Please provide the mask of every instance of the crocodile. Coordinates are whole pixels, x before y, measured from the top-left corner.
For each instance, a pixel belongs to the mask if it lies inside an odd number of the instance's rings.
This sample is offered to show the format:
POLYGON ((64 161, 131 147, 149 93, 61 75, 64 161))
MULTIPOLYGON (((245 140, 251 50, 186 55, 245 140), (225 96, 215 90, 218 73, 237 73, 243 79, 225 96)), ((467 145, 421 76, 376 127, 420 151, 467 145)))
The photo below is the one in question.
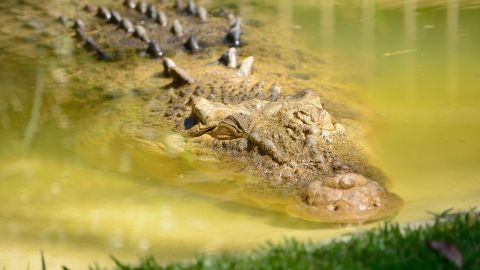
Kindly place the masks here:
MULTIPOLYGON (((255 21, 244 21, 224 9, 208 10, 192 1, 162 1, 150 4, 145 1, 126 0, 98 6, 81 2, 71 17, 60 16, 58 20, 79 45, 100 61, 105 61, 101 74, 93 70, 83 79, 98 81, 98 76, 109 77, 108 88, 121 89, 111 95, 114 99, 129 91, 135 92, 140 104, 137 108, 137 117, 125 121, 115 133, 124 141, 149 152, 162 151, 156 134, 167 126, 181 134, 199 155, 212 156, 229 168, 240 170, 254 180, 247 183, 254 191, 273 190, 285 198, 286 207, 281 210, 294 217, 325 223, 359 223, 387 218, 398 212, 404 202, 400 197, 386 188, 386 175, 371 163, 361 141, 361 135, 347 108, 341 104, 327 109, 324 103, 335 104, 328 100, 324 100, 318 86, 300 73, 292 74, 291 64, 282 62, 289 60, 292 53, 284 44, 276 44, 255 21), (140 90, 130 85, 142 86, 140 90)), ((322 60, 293 51, 297 60, 295 70, 307 69, 314 71, 322 60)))

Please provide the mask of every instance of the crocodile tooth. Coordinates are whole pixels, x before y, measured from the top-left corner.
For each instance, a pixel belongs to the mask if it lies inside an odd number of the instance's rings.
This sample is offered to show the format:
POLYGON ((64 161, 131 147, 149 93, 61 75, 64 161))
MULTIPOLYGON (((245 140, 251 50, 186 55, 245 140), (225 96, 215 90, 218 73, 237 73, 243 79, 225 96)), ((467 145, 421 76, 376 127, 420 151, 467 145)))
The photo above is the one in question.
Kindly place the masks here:
POLYGON ((156 41, 150 41, 148 44, 147 53, 153 58, 161 58, 163 55, 163 53, 159 45, 156 41))
POLYGON ((200 19, 201 22, 207 22, 208 18, 208 13, 205 7, 201 6, 202 7, 199 7, 197 11, 197 15, 200 19))
POLYGON ((138 38, 143 41, 148 42, 150 41, 147 33, 144 27, 140 25, 136 25, 135 28, 134 36, 138 38))
POLYGON ((183 28, 179 20, 177 19, 175 19, 172 26, 171 31, 176 37, 182 37, 183 35, 183 28))
POLYGON ((122 3, 127 7, 133 9, 137 8, 136 7, 136 2, 133 0, 126 0, 122 3))
POLYGON ((75 19, 73 27, 75 29, 79 29, 83 30, 85 27, 84 22, 80 19, 75 19))
POLYGON ((196 6, 194 1, 192 0, 188 1, 188 2, 187 6, 185 10, 188 15, 196 15, 196 6))
POLYGON ((135 31, 135 29, 132 23, 129 19, 125 18, 123 18, 121 23, 120 28, 127 32, 128 33, 134 33, 135 31))
POLYGON ((228 31, 226 36, 225 39, 231 46, 238 47, 240 46, 241 25, 241 20, 242 19, 238 18, 228 31))
POLYGON ((238 76, 243 77, 245 77, 251 74, 253 70, 254 57, 252 56, 248 56, 250 57, 245 58, 242 63, 240 67, 238 73, 237 71, 238 76))
POLYGON ((163 11, 160 11, 158 14, 156 21, 159 24, 163 27, 166 27, 168 23, 168 19, 166 15, 163 11))
POLYGON ((177 11, 180 12, 184 10, 185 5, 183 1, 184 0, 175 0, 175 2, 174 6, 177 11))
POLYGON ((163 72, 165 76, 170 76, 171 74, 171 68, 176 66, 176 65, 172 59, 167 57, 166 56, 163 60, 163 64, 164 70, 163 72))
POLYGON ((122 20, 122 18, 120 14, 116 11, 111 11, 111 17, 110 22, 114 24, 120 24, 122 20))
POLYGON ((146 2, 146 1, 143 0, 139 2, 136 7, 137 11, 141 13, 142 14, 146 14, 147 10, 147 6, 148 6, 146 2))
POLYGON ((187 42, 184 45, 187 50, 193 53, 197 53, 200 49, 200 48, 194 35, 193 34, 188 38, 187 42))
POLYGON ((97 16, 104 19, 108 21, 111 19, 111 14, 109 10, 105 7, 104 6, 100 6, 97 11, 97 16))
POLYGON ((180 86, 186 84, 193 84, 195 81, 186 71, 181 68, 177 66, 174 66, 170 68, 171 77, 172 75, 173 79, 173 84, 177 86, 180 86))
POLYGON ((158 16, 158 12, 156 6, 152 4, 152 5, 149 6, 147 10, 147 14, 148 18, 153 19, 151 20, 156 20, 158 16))
POLYGON ((163 66, 164 70, 163 72, 166 77, 171 76, 171 68, 177 66, 171 58, 165 57, 163 60, 163 66))
POLYGON ((228 67, 233 69, 237 67, 237 55, 236 48, 232 48, 234 47, 230 48, 220 57, 219 62, 220 62, 228 67))

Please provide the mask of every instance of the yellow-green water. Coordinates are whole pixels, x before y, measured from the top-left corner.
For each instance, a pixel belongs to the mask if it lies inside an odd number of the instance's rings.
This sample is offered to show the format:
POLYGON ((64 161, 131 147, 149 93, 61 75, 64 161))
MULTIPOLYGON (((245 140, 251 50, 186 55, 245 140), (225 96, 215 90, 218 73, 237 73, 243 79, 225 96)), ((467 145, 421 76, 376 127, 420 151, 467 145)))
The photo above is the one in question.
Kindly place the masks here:
MULTIPOLYGON (((110 254, 125 260, 134 260, 139 256, 152 254, 162 261, 167 261, 189 258, 196 254, 214 253, 224 250, 245 250, 268 240, 279 241, 286 237, 322 240, 360 229, 356 227, 331 227, 294 219, 286 215, 240 204, 229 200, 229 193, 215 198, 183 188, 185 183, 204 183, 217 182, 226 176, 222 173, 214 173, 192 168, 175 159, 161 158, 157 164, 164 169, 161 177, 144 177, 130 165, 130 158, 106 155, 100 149, 98 154, 110 167, 86 161, 78 152, 73 138, 86 115, 79 114, 85 104, 73 102, 69 107, 62 106, 62 91, 70 90, 67 82, 61 89, 45 88, 45 77, 62 78, 61 70, 53 68, 55 61, 47 57, 33 61, 14 56, 0 43, 0 266, 9 269, 35 269, 39 267, 41 249, 45 253, 50 269, 57 269, 63 264, 85 269, 87 264, 95 262, 110 266, 110 254)), ((392 190, 405 199, 405 206, 394 220, 405 222, 429 218, 427 211, 441 211, 451 207, 468 208, 480 205, 480 108, 480 4, 470 1, 299 1, 239 1, 239 11, 243 17, 261 16, 285 34, 291 35, 292 46, 306 48, 319 54, 334 54, 337 64, 346 68, 338 77, 359 87, 355 97, 371 112, 362 120, 369 130, 368 138, 376 164, 392 178, 392 190)))

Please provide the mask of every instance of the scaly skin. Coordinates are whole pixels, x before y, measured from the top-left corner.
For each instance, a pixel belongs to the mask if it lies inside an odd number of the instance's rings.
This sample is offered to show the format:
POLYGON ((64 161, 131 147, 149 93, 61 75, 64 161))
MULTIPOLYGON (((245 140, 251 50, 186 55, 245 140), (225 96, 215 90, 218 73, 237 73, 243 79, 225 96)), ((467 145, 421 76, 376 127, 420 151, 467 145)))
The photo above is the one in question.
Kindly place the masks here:
MULTIPOLYGON (((305 80, 304 74, 330 73, 320 59, 286 47, 266 29, 247 23, 243 26, 238 55, 239 60, 251 55, 256 58, 253 75, 246 66, 240 68, 228 67, 216 61, 227 48, 224 39, 230 23, 221 12, 210 12, 219 15, 209 17, 207 22, 201 22, 199 18, 173 8, 173 2, 167 2, 158 6, 170 20, 166 28, 116 1, 107 7, 130 19, 134 25, 143 25, 148 36, 134 35, 119 28, 119 24, 111 23, 95 15, 96 6, 89 12, 81 10, 82 2, 70 18, 80 18, 85 26, 72 31, 72 19, 62 31, 71 35, 76 31, 78 45, 85 47, 102 59, 112 61, 101 65, 79 66, 80 74, 72 72, 72 77, 84 81, 86 86, 95 86, 109 91, 100 91, 100 95, 107 95, 114 98, 96 105, 101 108, 115 108, 109 119, 91 119, 104 129, 109 123, 116 128, 108 128, 106 134, 97 130, 85 133, 91 143, 103 144, 116 138, 152 153, 165 151, 155 134, 170 127, 182 134, 200 155, 211 155, 232 168, 239 168, 256 180, 245 184, 260 189, 274 190, 285 197, 286 211, 293 216, 326 223, 343 223, 362 222, 380 219, 393 215, 402 205, 402 200, 384 187, 385 177, 381 170, 371 165, 362 145, 358 128, 354 121, 355 115, 337 99, 336 88, 322 80, 305 80), (161 71, 161 59, 166 56, 171 57, 181 69, 161 71), (184 35, 179 36, 171 31, 173 18, 178 18, 183 27, 184 35), (197 51, 184 46, 193 33, 201 48, 197 51), (162 52, 156 55, 151 53, 148 41, 156 41, 162 52), (93 39, 93 43, 87 42, 86 37, 93 39), (160 60, 147 59, 149 55, 160 60), (148 56, 138 58, 138 54, 148 56)), ((100 98, 88 92, 86 98, 94 100, 100 98)))
POLYGON ((261 80, 251 87, 236 91, 234 87, 244 87, 244 81, 229 88, 229 93, 236 93, 226 99, 213 96, 210 91, 218 91, 223 88, 209 87, 208 82, 201 82, 183 90, 181 97, 173 95, 165 115, 175 122, 178 130, 182 131, 199 148, 214 149, 220 159, 225 163, 244 168, 263 179, 263 185, 281 190, 298 199, 286 208, 291 215, 306 219, 323 222, 346 223, 379 219, 391 215, 402 205, 402 200, 396 195, 387 191, 381 184, 370 179, 380 179, 384 177, 381 171, 368 163, 366 156, 355 143, 342 124, 333 122, 331 115, 323 108, 318 94, 308 89, 292 95, 277 97, 270 92, 275 92, 274 88, 266 88, 261 80))

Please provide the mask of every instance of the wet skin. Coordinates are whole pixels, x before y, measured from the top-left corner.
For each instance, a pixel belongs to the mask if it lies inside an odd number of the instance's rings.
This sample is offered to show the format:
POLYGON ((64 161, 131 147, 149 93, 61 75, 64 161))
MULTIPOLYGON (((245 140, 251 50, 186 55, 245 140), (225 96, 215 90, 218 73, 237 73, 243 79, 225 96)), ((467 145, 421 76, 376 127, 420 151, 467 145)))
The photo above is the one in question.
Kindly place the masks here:
MULTIPOLYGON (((180 7, 171 3, 159 5, 157 9, 163 11, 169 23, 156 19, 142 8, 130 8, 130 3, 121 6, 112 4, 116 12, 108 6, 79 11, 77 20, 71 20, 77 43, 92 52, 101 60, 135 59, 138 53, 158 62, 163 61, 164 71, 149 74, 172 82, 163 86, 161 90, 139 96, 146 101, 137 119, 129 120, 118 136, 131 138, 130 143, 141 142, 144 146, 152 138, 148 135, 162 123, 166 123, 185 136, 186 140, 197 149, 208 152, 229 166, 245 169, 245 173, 259 178, 258 188, 268 187, 288 196, 286 211, 292 216, 325 223, 354 223, 381 219, 395 214, 402 207, 402 200, 395 194, 388 191, 383 184, 386 178, 382 171, 370 164, 354 129, 340 117, 341 109, 331 113, 322 105, 323 101, 317 91, 309 88, 318 86, 301 81, 294 76, 284 76, 285 59, 270 57, 258 65, 250 53, 265 58, 264 41, 269 35, 259 37, 257 42, 249 40, 248 44, 243 44, 243 33, 252 30, 257 36, 264 30, 243 27, 241 20, 223 11, 211 11, 207 20, 203 11, 201 17, 188 6, 180 7), (214 52, 218 61, 210 61, 214 52), (293 85, 307 86, 299 89, 293 85)), ((128 81, 128 71, 104 71, 120 85, 128 81)), ((150 72, 153 68, 146 67, 144 72, 150 72)), ((114 66, 117 62, 107 63, 114 66)))

